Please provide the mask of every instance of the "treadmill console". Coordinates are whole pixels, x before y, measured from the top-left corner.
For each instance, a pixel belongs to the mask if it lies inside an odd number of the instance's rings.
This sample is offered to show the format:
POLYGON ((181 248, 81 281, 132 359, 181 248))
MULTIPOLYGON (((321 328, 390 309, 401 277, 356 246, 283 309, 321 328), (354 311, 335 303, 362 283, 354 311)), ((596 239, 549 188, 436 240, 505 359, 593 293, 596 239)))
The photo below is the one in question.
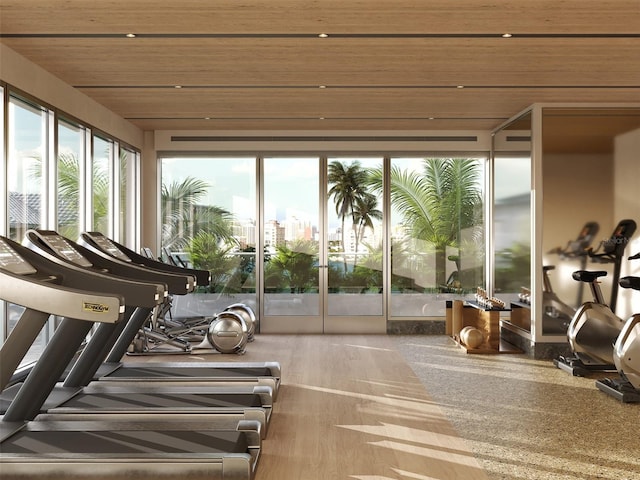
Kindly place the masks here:
POLYGON ((92 263, 83 256, 62 236, 53 231, 47 231, 37 230, 35 232, 40 240, 41 240, 58 255, 75 264, 84 267, 93 267, 92 263))
POLYGON ((37 273, 37 270, 23 258, 0 236, 0 268, 9 272, 20 275, 27 275, 37 273))
POLYGON ((120 260, 127 262, 133 261, 127 256, 108 238, 101 233, 97 232, 86 232, 85 235, 89 237, 100 249, 112 256, 120 260))

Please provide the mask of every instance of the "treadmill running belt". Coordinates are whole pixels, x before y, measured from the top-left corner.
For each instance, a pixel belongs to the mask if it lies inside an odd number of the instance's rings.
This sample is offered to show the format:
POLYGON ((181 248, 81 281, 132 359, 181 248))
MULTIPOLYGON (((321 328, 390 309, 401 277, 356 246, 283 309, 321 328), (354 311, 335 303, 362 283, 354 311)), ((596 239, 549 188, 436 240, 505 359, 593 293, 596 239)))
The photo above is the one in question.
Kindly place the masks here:
POLYGON ((107 431, 30 431, 20 432, 2 443, 2 453, 23 454, 53 454, 60 453, 89 454, 168 453, 208 453, 245 452, 248 447, 245 436, 239 431, 196 431, 162 430, 153 431, 137 430, 124 430, 115 432, 107 431))
POLYGON ((64 408, 74 408, 91 409, 95 408, 116 409, 163 408, 195 408, 210 407, 214 408, 225 407, 262 407, 260 395, 236 394, 218 395, 214 393, 193 395, 187 394, 176 395, 156 393, 131 393, 115 395, 102 394, 96 395, 79 393, 59 407, 64 408))
POLYGON ((260 367, 256 368, 215 368, 215 369, 203 367, 182 367, 178 368, 145 366, 146 367, 133 367, 119 368, 109 375, 109 377, 125 378, 130 377, 205 377, 209 376, 222 377, 236 377, 240 376, 255 377, 266 377, 271 376, 271 371, 267 368, 260 367))

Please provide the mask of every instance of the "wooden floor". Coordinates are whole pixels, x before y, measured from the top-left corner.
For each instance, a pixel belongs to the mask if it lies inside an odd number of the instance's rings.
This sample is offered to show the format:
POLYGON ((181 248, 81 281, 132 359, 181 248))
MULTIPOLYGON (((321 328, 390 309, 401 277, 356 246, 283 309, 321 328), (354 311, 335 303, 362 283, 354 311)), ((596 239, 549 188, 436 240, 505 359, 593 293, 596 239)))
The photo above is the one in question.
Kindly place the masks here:
MULTIPOLYGON (((258 335, 244 356, 216 355, 190 356, 189 361, 279 361, 282 367, 282 383, 255 480, 434 480, 457 479, 472 480, 488 478, 462 439, 458 436, 440 408, 432 401, 422 385, 396 349, 394 341, 385 335, 258 335)), ((135 357, 143 361, 158 361, 158 357, 135 357)), ((184 356, 167 358, 184 362, 184 356)))

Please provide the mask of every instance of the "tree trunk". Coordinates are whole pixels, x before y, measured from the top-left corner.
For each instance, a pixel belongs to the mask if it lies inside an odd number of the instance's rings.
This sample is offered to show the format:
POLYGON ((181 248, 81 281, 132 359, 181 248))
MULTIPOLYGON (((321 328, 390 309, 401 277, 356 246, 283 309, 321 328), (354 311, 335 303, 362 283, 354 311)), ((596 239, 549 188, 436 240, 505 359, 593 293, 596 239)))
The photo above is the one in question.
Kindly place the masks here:
POLYGON ((437 246, 435 252, 435 286, 436 288, 446 283, 446 246, 437 246))

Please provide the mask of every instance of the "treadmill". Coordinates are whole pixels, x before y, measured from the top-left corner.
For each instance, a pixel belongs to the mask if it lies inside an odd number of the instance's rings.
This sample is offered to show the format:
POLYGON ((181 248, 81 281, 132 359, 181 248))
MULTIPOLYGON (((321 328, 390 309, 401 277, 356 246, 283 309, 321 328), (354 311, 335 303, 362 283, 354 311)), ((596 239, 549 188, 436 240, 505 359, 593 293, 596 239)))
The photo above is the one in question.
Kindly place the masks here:
MULTIPOLYGON (((213 382, 196 386, 172 384, 168 382, 140 384, 134 382, 122 383, 91 382, 94 368, 101 363, 101 340, 110 338, 118 334, 117 324, 101 324, 96 330, 61 385, 56 386, 42 406, 42 413, 86 415, 100 414, 143 416, 176 414, 201 414, 208 413, 223 414, 231 420, 245 419, 258 421, 262 426, 262 434, 265 435, 272 409, 272 389, 264 386, 218 386, 213 382)), ((148 279, 165 280, 169 287, 169 291, 184 291, 187 286, 184 276, 154 272, 132 265, 120 265, 105 261, 95 254, 52 231, 45 230, 41 231, 29 230, 24 241, 26 246, 56 265, 75 271, 107 276, 114 281, 122 283, 121 288, 129 311, 134 307, 132 316, 121 323, 125 332, 133 324, 136 332, 138 319, 146 320, 151 309, 139 304, 138 298, 132 295, 127 285, 127 280, 144 281, 148 279), (59 248, 65 256, 54 254, 59 248), (107 272, 118 273, 117 277, 107 272)), ((2 408, 11 402, 20 385, 16 385, 2 391, 2 408)), ((64 366, 68 366, 72 358, 67 358, 64 366)))
MULTIPOLYGON (((212 430, 203 417, 199 424, 184 422, 177 416, 175 421, 141 421, 129 422, 123 417, 114 422, 94 421, 44 420, 37 415, 66 365, 95 323, 114 325, 124 320, 126 300, 124 295, 79 289, 76 285, 85 283, 93 288, 99 279, 100 291, 107 291, 115 287, 120 280, 70 270, 46 261, 33 252, 4 237, 0 237, 0 299, 26 307, 0 352, 4 377, 5 361, 11 365, 19 363, 26 339, 35 339, 50 314, 64 317, 4 415, 0 419, 0 460, 3 478, 92 478, 135 478, 141 480, 155 480, 163 478, 206 478, 226 480, 251 480, 254 476, 261 449, 259 426, 254 422, 238 422, 236 429, 212 430)), ((141 285, 153 299, 156 294, 154 285, 141 285)))
MULTIPOLYGON (((281 368, 279 362, 208 362, 204 363, 184 362, 180 363, 170 362, 145 363, 141 365, 123 364, 120 360, 125 355, 127 346, 134 340, 135 332, 130 331, 114 341, 111 351, 97 371, 94 378, 104 380, 147 382, 169 381, 196 382, 255 383, 272 387, 274 400, 276 399, 281 379, 281 368)), ((208 285, 210 276, 208 271, 189 269, 159 262, 139 254, 97 232, 86 232, 81 234, 78 243, 108 260, 116 262, 123 262, 128 265, 142 265, 155 271, 179 273, 183 274, 188 273, 195 276, 199 285, 208 285)))

